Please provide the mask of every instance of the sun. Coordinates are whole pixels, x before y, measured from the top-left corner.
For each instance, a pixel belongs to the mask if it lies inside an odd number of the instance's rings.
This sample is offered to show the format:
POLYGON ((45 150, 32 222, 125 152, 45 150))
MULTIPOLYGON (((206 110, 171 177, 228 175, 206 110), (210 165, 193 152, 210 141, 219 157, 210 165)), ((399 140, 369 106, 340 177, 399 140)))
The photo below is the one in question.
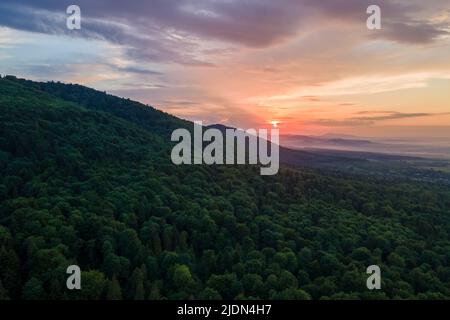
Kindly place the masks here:
POLYGON ((278 128, 278 126, 280 123, 280 121, 274 120, 273 120, 269 122, 274 128, 278 128))

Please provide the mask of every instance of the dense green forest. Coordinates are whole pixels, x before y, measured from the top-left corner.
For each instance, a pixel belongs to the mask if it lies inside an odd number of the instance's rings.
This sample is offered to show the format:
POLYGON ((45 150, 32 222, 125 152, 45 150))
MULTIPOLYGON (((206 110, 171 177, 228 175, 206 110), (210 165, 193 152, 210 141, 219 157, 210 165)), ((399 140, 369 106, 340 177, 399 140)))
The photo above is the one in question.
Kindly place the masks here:
POLYGON ((38 83, 5 76, 0 82, 0 299, 393 299, 450 299, 450 187, 432 183, 386 180, 371 175, 364 178, 304 168, 282 167, 278 175, 261 177, 255 166, 175 166, 170 163, 170 134, 173 129, 190 124, 148 106, 80 86, 57 83, 38 83), (366 286, 366 267, 373 264, 380 265, 382 272, 382 290, 369 291, 366 286), (68 290, 66 268, 74 263, 82 269, 82 290, 68 290))

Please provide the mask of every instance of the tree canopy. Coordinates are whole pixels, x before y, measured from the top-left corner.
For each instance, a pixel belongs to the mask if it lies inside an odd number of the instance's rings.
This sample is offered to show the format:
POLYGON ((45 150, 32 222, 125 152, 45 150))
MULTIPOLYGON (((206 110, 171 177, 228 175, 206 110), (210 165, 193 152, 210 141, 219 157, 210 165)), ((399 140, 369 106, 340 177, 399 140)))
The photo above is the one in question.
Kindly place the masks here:
POLYGON ((7 77, 0 80, 0 299, 345 299, 421 299, 450 298, 450 188, 443 185, 410 181, 387 181, 380 178, 333 174, 305 168, 283 167, 277 176, 261 177, 255 166, 175 166, 170 163, 170 131, 187 123, 149 107, 79 86, 56 83, 36 83, 7 77), (374 292, 366 288, 366 267, 372 264, 380 265, 382 272, 382 291, 374 292), (74 263, 82 269, 82 290, 66 290, 66 268, 74 263))

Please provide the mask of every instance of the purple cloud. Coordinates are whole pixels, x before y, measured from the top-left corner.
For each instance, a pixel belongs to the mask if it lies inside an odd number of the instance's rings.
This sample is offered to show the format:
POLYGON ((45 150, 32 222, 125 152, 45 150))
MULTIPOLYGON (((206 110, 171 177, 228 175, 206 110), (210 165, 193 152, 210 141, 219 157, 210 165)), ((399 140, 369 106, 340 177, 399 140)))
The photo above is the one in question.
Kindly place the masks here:
MULTIPOLYGON (((0 25, 23 30, 53 34, 67 34, 90 38, 103 39, 127 48, 129 56, 135 60, 158 62, 162 61, 198 65, 208 65, 212 63, 199 58, 199 42, 210 40, 242 45, 249 47, 268 47, 289 39, 300 33, 308 31, 310 27, 328 23, 343 23, 355 26, 356 30, 364 30, 367 17, 366 8, 371 4, 378 4, 382 8, 383 30, 368 33, 370 36, 408 44, 419 44, 428 43, 445 33, 445 26, 433 24, 424 17, 420 20, 409 17, 421 11, 421 7, 408 1, 358 0, 325 0, 321 1, 305 0, 168 0, 136 1, 78 0, 77 4, 82 8, 83 21, 81 31, 74 32, 65 29, 65 9, 72 1, 43 0, 38 2, 34 0, 2 0, 0 7, 0 25)), ((430 1, 421 6, 430 6, 430 1)))

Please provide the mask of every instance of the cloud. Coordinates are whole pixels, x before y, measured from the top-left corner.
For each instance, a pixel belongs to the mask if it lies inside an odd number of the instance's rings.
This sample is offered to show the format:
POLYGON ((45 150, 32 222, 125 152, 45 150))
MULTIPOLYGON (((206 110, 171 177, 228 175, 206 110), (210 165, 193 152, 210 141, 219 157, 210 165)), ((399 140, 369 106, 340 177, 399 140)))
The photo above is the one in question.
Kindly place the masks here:
POLYGON ((318 102, 321 100, 315 96, 303 96, 302 98, 310 102, 318 102))
POLYGON ((450 71, 444 72, 426 72, 410 73, 395 75, 388 75, 376 74, 368 76, 361 76, 323 83, 319 85, 308 86, 304 86, 281 95, 270 96, 266 97, 254 97, 249 100, 263 105, 267 105, 275 101, 285 101, 301 99, 306 95, 318 97, 342 96, 346 95, 373 94, 400 90, 416 88, 422 88, 427 87, 429 81, 433 79, 450 79, 450 71))
POLYGON ((351 118, 351 120, 362 121, 360 122, 365 122, 369 121, 370 122, 388 120, 400 119, 409 118, 423 117, 436 115, 437 114, 425 113, 410 113, 390 112, 384 112, 383 114, 375 116, 365 117, 355 117, 351 118))
POLYGON ((380 38, 412 44, 426 44, 432 42, 441 36, 448 35, 448 31, 445 30, 443 26, 438 25, 425 22, 409 22, 405 23, 397 22, 386 22, 383 29, 379 32, 372 35, 376 38, 380 38))
POLYGON ((197 46, 188 39, 183 39, 170 37, 170 32, 151 22, 136 22, 146 18, 142 14, 134 16, 128 15, 128 19, 124 19, 122 12, 133 6, 123 8, 115 12, 111 4, 104 1, 93 2, 79 1, 82 11, 82 17, 81 30, 67 30, 66 23, 65 5, 61 3, 56 8, 54 1, 41 1, 38 8, 34 1, 23 1, 19 4, 6 0, 0 4, 0 25, 19 30, 55 35, 63 35, 73 37, 81 37, 87 39, 101 40, 122 46, 129 56, 137 61, 152 62, 175 62, 181 64, 205 64, 205 62, 199 61, 189 52, 179 49, 184 48, 189 48, 191 52, 197 46), (99 6, 103 2, 103 12, 99 6), (93 10, 83 11, 85 7, 93 10))
POLYGON ((361 115, 372 115, 387 114, 391 114, 396 112, 394 111, 358 111, 360 112, 356 112, 356 114, 361 115))
POLYGON ((122 72, 129 73, 133 73, 143 75, 163 75, 163 73, 161 72, 152 70, 145 68, 130 66, 121 67, 113 64, 107 63, 104 64, 106 65, 117 71, 122 72))
POLYGON ((421 44, 430 42, 447 32, 445 22, 432 23, 429 16, 409 18, 430 3, 410 5, 406 2, 371 0, 326 0, 322 1, 302 0, 170 0, 134 1, 78 0, 77 4, 82 8, 82 31, 68 31, 65 26, 65 9, 73 1, 31 0, 2 0, 0 7, 0 24, 14 29, 51 34, 60 34, 105 40, 125 47, 129 56, 139 61, 172 62, 183 64, 205 66, 212 65, 217 53, 214 48, 209 48, 209 43, 218 42, 241 45, 246 47, 263 48, 275 45, 296 37, 322 25, 341 24, 352 26, 355 33, 365 32, 366 8, 371 4, 378 4, 382 7, 383 29, 378 32, 369 32, 368 36, 406 43, 421 44), (204 55, 209 53, 212 58, 207 60, 204 55))
POLYGON ((380 121, 392 120, 401 119, 412 118, 436 116, 449 115, 450 112, 446 113, 426 113, 422 112, 414 113, 404 113, 392 111, 361 111, 356 114, 363 115, 371 115, 369 116, 361 116, 353 117, 346 119, 342 120, 328 119, 323 119, 313 120, 309 123, 324 126, 363 126, 372 125, 380 121))
MULTIPOLYGON (((158 26, 159 32, 170 29, 196 36, 217 40, 234 42, 256 47, 270 45, 293 33, 302 20, 306 10, 300 3, 288 0, 273 1, 269 0, 225 1, 162 0, 125 2, 100 0, 93 1, 87 0, 80 0, 76 2, 88 18, 107 21, 122 21, 138 31, 149 33, 148 26, 158 26)), ((21 1, 19 6, 16 1, 4 0, 2 4, 2 23, 8 26, 26 30, 51 33, 57 31, 62 32, 66 22, 57 27, 58 18, 41 14, 45 12, 64 14, 64 9, 71 3, 67 1, 21 1)), ((94 33, 101 30, 97 28, 94 33)))

